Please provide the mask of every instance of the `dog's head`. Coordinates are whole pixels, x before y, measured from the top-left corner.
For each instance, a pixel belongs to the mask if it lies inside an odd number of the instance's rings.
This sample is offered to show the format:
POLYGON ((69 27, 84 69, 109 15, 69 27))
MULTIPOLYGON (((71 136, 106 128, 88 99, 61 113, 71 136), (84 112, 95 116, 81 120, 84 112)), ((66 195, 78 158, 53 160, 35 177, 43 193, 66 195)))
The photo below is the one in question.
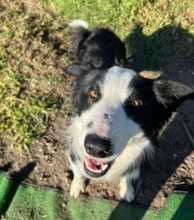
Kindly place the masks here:
POLYGON ((94 70, 79 78, 77 88, 75 92, 74 103, 78 111, 78 115, 73 122, 73 143, 79 156, 83 161, 84 169, 88 176, 97 177, 102 176, 106 174, 117 156, 123 151, 126 146, 136 141, 138 145, 138 138, 146 136, 149 138, 154 130, 163 126, 170 116, 173 111, 180 105, 183 100, 193 96, 193 91, 190 87, 178 82, 166 80, 160 78, 154 79, 148 79, 131 70, 115 66, 107 70, 94 70))
POLYGON ((114 65, 118 65, 122 66, 124 64, 126 55, 124 43, 110 30, 105 28, 95 28, 91 30, 87 30, 85 22, 84 24, 79 22, 74 22, 69 25, 74 28, 73 39, 73 47, 75 62, 71 64, 66 68, 66 72, 72 74, 76 75, 80 73, 80 71, 89 71, 93 69, 101 69, 108 68, 114 65))

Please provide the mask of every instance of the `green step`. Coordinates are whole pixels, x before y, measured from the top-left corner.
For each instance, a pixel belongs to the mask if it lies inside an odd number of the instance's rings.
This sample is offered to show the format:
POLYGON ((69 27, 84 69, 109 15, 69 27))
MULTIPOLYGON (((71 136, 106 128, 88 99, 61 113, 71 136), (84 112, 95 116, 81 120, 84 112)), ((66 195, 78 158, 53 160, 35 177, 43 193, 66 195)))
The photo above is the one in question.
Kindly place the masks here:
POLYGON ((129 205, 122 203, 115 202, 103 199, 98 199, 85 197, 81 197, 78 199, 69 198, 65 209, 63 205, 65 196, 62 191, 58 191, 54 189, 45 187, 40 187, 24 184, 19 184, 10 179, 2 172, 0 175, 0 214, 6 217, 6 220, 58 220, 62 219, 75 220, 141 220, 139 219, 148 220, 194 220, 194 194, 174 193, 170 195, 164 207, 159 211, 148 209, 138 207, 134 205, 129 205))

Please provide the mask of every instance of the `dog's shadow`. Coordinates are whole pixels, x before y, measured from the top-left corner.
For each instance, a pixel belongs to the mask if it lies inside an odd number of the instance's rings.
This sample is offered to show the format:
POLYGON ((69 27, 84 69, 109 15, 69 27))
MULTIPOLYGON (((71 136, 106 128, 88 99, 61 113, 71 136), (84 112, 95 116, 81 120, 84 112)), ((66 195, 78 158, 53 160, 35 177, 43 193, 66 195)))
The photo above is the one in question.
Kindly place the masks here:
MULTIPOLYGON (((185 101, 177 111, 178 112, 166 128, 159 138, 159 144, 156 148, 155 158, 143 170, 142 183, 139 191, 137 195, 135 203, 148 207, 152 204, 152 206, 159 207, 163 205, 162 202, 169 192, 169 188, 194 191, 193 181, 190 172, 194 172, 194 166, 193 162, 189 157, 194 149, 194 144, 190 135, 194 136, 194 132, 192 129, 194 126, 194 101, 185 101), (175 187, 171 187, 172 182, 175 187), (187 170, 189 166, 191 170, 187 170)), ((149 36, 145 36, 141 27, 137 25, 131 34, 126 39, 126 45, 131 55, 130 60, 129 67, 137 71, 146 70, 162 70, 165 77, 178 81, 180 81, 194 88, 194 36, 189 33, 180 27, 174 26, 167 26, 160 29, 149 36)), ((109 220, 117 219, 118 214, 121 207, 121 202, 111 214, 109 220)), ((145 213, 143 211, 136 219, 142 219, 145 213)))

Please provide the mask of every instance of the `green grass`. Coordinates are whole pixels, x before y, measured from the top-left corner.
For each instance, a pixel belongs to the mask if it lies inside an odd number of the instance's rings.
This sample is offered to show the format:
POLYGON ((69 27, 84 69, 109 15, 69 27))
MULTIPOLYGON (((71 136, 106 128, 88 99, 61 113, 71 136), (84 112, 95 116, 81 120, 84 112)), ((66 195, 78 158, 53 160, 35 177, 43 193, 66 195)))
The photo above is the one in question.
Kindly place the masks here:
MULTIPOLYGON (((54 47, 62 45, 60 39, 64 38, 66 33, 63 30, 64 23, 60 19, 55 19, 51 11, 32 1, 28 1, 27 8, 36 7, 36 11, 23 9, 20 1, 16 0, 11 2, 0 3, 0 24, 1 28, 0 33, 0 142, 4 145, 17 150, 28 149, 34 142, 38 138, 45 133, 48 126, 49 119, 55 117, 57 111, 62 108, 68 110, 64 103, 67 103, 67 97, 64 101, 63 89, 65 82, 62 68, 57 67, 62 63, 65 64, 69 57, 65 55, 56 55, 56 51, 54 47)), ((62 50, 69 43, 64 43, 62 50)))
POLYGON ((13 146, 18 149, 25 148, 31 144, 32 144, 33 140, 38 137, 45 131, 48 119, 49 113, 55 105, 59 102, 54 95, 48 94, 44 96, 40 96, 32 94, 21 94, 21 91, 23 80, 20 74, 14 73, 11 69, 7 68, 0 67, 0 122, 0 129, 1 137, 9 146, 13 146))
POLYGON ((56 4, 62 15, 69 20, 76 19, 84 19, 92 25, 99 25, 112 27, 115 31, 119 32, 120 35, 124 37, 127 32, 131 24, 136 21, 136 15, 139 11, 144 5, 146 1, 144 0, 129 0, 131 1, 125 0, 118 1, 110 0, 105 1, 101 0, 65 0, 67 1, 59 0, 42 0, 45 2, 52 4, 56 4))
POLYGON ((194 54, 193 38, 194 30, 194 0, 181 0, 183 1, 175 0, 171 1, 165 0, 122 0, 118 1, 110 0, 105 1, 103 0, 65 0, 67 1, 59 0, 43 0, 43 1, 56 6, 61 14, 68 20, 70 21, 74 19, 84 19, 92 26, 102 26, 109 27, 115 31, 121 38, 125 40, 128 51, 129 54, 133 54, 137 61, 136 65, 140 69, 158 69, 165 65, 172 56, 189 56, 194 54))
POLYGON ((69 20, 76 19, 84 19, 92 25, 101 25, 110 27, 116 31, 121 37, 125 38, 134 26, 134 25, 138 24, 142 26, 144 34, 149 35, 161 28, 167 25, 179 25, 184 28, 186 28, 192 33, 194 33, 193 17, 191 18, 194 8, 194 0, 185 0, 181 1, 177 0, 172 1, 164 0, 154 0, 156 1, 148 0, 119 0, 121 1, 108 0, 106 1, 102 0, 42 0, 50 4, 55 4, 63 16, 69 20))

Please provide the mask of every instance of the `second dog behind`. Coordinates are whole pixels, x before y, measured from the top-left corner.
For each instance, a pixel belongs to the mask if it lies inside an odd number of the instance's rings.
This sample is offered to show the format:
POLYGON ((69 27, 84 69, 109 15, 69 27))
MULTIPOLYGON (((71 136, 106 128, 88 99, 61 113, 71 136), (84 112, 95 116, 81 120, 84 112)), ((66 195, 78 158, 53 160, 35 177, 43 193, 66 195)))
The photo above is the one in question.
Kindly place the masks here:
POLYGON ((96 28, 89 30, 87 23, 81 20, 75 20, 68 25, 73 28, 73 43, 72 41, 73 46, 74 62, 65 69, 66 73, 78 76, 84 72, 87 72, 93 69, 105 69, 116 65, 120 66, 124 66, 126 59, 126 52, 124 43, 116 36, 116 34, 107 28, 96 28))

